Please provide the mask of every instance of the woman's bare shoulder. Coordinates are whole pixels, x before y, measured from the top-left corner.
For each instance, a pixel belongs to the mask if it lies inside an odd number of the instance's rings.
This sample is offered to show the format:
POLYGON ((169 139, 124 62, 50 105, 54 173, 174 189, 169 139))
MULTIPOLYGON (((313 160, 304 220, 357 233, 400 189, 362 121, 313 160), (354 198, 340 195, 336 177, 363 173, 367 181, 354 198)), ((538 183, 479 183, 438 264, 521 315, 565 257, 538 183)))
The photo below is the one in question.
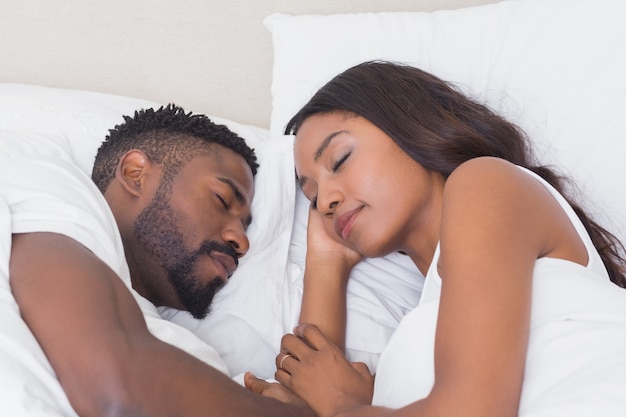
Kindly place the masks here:
POLYGON ((517 179, 521 180, 529 176, 524 174, 517 165, 500 158, 486 156, 471 159, 459 165, 449 176, 448 181, 453 183, 460 182, 475 182, 479 180, 489 183, 501 181, 507 181, 517 179))
POLYGON ((444 189, 444 217, 441 224, 448 227, 441 232, 449 237, 452 232, 462 229, 475 234, 481 231, 489 232, 487 238, 498 245, 515 246, 509 236, 516 236, 520 242, 524 242, 524 247, 532 250, 536 257, 555 256, 584 263, 585 251, 571 222, 556 199, 543 183, 518 166, 502 159, 490 157, 482 157, 473 159, 462 164, 449 176, 444 189))
POLYGON ((534 178, 509 161, 493 157, 478 157, 465 162, 458 166, 448 177, 444 191, 444 197, 453 199, 460 198, 466 201, 473 199, 482 202, 495 199, 499 200, 504 199, 518 204, 529 198, 532 200, 536 194, 545 194, 547 190, 534 178))

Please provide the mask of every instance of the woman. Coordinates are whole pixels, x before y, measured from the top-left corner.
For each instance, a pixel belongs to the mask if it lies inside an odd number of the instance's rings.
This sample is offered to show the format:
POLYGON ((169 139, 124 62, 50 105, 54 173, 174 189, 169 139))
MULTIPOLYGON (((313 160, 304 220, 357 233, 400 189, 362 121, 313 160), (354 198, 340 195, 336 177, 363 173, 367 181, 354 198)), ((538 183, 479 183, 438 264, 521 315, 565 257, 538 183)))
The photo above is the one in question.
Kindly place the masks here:
MULTIPOLYGON (((303 192, 311 202, 304 297, 299 328, 283 338, 276 379, 311 405, 319 416, 436 416, 517 416, 546 411, 589 414, 598 411, 598 401, 610 412, 623 413, 626 409, 626 341, 626 268, 621 243, 563 196, 565 181, 550 169, 537 164, 522 133, 514 126, 429 73, 411 67, 382 62, 368 62, 349 69, 325 85, 288 123, 287 132, 296 135, 294 150, 297 178, 303 192), (362 365, 348 363, 341 354, 345 332, 345 289, 350 269, 363 257, 381 256, 396 250, 408 255, 426 277, 421 303, 403 319, 380 358, 375 380, 362 365), (585 373, 572 372, 572 368, 584 363, 585 373)), ((248 378, 247 385, 256 392, 286 398, 281 388, 248 378)))

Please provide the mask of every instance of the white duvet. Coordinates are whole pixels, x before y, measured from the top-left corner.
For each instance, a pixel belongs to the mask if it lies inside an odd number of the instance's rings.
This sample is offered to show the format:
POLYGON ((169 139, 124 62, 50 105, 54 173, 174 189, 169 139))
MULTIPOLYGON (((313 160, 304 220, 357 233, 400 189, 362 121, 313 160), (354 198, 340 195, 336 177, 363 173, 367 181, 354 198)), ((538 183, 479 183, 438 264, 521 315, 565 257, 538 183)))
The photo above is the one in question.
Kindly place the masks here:
MULTIPOLYGON (((534 280, 532 329, 529 342, 519 415, 525 417, 626 417, 626 290, 615 291, 615 286, 607 281, 594 280, 579 266, 571 264, 564 267, 564 261, 546 259, 538 262, 536 269, 543 279, 534 280)), ((376 383, 374 404, 401 407, 427 395, 434 381, 434 338, 439 302, 435 300, 420 306, 404 317, 380 359, 376 383)))

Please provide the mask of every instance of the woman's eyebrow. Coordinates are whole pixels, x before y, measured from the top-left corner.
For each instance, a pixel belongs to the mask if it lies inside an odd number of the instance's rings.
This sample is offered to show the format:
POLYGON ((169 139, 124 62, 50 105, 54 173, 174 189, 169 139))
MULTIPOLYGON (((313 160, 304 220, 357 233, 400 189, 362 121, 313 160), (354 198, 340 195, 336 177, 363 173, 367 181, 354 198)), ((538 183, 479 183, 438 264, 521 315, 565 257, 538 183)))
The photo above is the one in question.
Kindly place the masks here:
MULTIPOLYGON (((313 158, 314 156, 314 162, 317 162, 319 160, 334 138, 342 134, 350 133, 348 130, 341 130, 332 133, 325 138, 317 149, 314 153, 313 158)), ((299 177, 296 172, 296 179, 298 184, 301 189, 308 179, 306 176, 299 177)))
POLYGON ((314 154, 314 162, 317 162, 328 147, 333 139, 339 135, 346 133, 350 133, 346 130, 340 130, 329 135, 324 139, 314 154))

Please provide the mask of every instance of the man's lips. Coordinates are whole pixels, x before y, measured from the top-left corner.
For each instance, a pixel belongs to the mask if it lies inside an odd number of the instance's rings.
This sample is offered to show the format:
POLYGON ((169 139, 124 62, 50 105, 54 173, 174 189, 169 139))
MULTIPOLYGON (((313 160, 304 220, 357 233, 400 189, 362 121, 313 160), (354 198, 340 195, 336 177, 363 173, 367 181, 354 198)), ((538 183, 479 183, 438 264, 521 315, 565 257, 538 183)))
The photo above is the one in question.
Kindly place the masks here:
POLYGON ((358 215, 363 208, 363 205, 356 208, 341 215, 336 217, 334 224, 334 228, 337 235, 346 240, 358 215))
POLYGON ((237 266, 237 262, 229 255, 216 251, 210 251, 210 257, 215 260, 217 265, 221 267, 224 271, 226 275, 225 279, 226 278, 230 277, 233 273, 237 266))

